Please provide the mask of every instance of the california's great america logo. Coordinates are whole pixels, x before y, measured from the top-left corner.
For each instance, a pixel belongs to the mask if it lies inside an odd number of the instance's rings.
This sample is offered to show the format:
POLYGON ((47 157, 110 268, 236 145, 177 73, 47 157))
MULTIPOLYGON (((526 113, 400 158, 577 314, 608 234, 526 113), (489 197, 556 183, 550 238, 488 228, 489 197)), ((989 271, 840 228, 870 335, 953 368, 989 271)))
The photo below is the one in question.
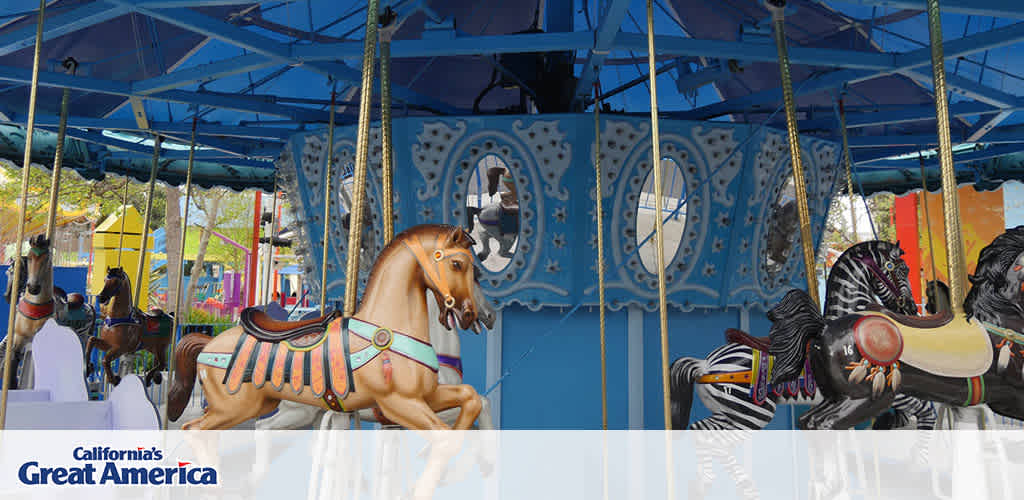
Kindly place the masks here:
POLYGON ((214 485, 218 483, 217 472, 214 468, 194 466, 189 462, 181 461, 170 464, 159 464, 163 459, 163 453, 160 449, 139 447, 133 450, 113 449, 106 447, 95 447, 91 448, 77 447, 72 454, 73 459, 83 463, 79 466, 67 467, 42 465, 37 461, 29 461, 22 464, 18 472, 18 477, 21 483, 27 485, 214 485))

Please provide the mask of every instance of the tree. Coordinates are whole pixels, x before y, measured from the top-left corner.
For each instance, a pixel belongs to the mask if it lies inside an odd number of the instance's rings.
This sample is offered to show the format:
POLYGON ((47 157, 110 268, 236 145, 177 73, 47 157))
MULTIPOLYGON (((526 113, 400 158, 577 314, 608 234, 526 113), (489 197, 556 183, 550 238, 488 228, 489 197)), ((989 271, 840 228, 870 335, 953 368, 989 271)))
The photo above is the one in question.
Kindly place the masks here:
POLYGON ((181 271, 181 264, 182 260, 180 250, 181 213, 180 196, 178 188, 170 186, 165 186, 164 193, 166 201, 165 210, 165 225, 168 287, 164 308, 169 311, 175 304, 175 299, 180 293, 177 288, 178 278, 181 271))
POLYGON ((213 230, 217 227, 220 216, 220 207, 222 198, 228 194, 224 189, 212 189, 204 192, 197 191, 193 197, 193 202, 202 213, 205 222, 202 228, 199 245, 191 270, 186 295, 185 306, 183 310, 186 315, 190 309, 198 282, 203 278, 206 253, 213 230))
MULTIPOLYGON (((71 169, 61 169, 61 184, 58 202, 63 209, 71 211, 85 209, 92 211, 98 215, 113 213, 122 206, 124 193, 124 177, 109 176, 101 181, 87 181, 71 169)), ((47 212, 51 179, 51 172, 34 167, 30 171, 26 218, 44 217, 47 212)), ((8 168, 0 169, 0 196, 13 202, 20 202, 21 169, 7 160, 0 160, 0 165, 8 168)), ((128 204, 133 205, 141 212, 146 208, 147 184, 132 181, 128 187, 128 204)), ((151 223, 151 228, 161 227, 164 223, 166 199, 164 193, 157 189, 155 193, 151 223)))

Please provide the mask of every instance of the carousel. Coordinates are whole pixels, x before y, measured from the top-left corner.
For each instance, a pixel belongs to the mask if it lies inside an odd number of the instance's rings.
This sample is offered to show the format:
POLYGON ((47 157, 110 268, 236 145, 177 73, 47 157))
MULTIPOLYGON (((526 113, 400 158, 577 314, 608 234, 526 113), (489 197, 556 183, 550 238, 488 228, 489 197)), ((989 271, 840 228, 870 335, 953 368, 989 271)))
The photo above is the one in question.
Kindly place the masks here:
MULTIPOLYGON (((1024 228, 1010 228, 969 252, 964 243, 959 185, 987 191, 1024 176, 1019 168, 1024 134, 1013 118, 1022 97, 992 79, 1024 81, 1013 73, 1014 44, 1024 39, 1023 8, 998 2, 931 0, 837 2, 745 0, 717 9, 688 0, 505 2, 326 2, 59 0, 26 12, 0 7, 0 82, 0 156, 19 162, 22 181, 7 291, 0 425, 9 428, 358 428, 363 425, 411 429, 633 429, 754 430, 953 425, 969 407, 1013 421, 1024 419, 1017 391, 1024 383, 1024 228), (143 310, 148 282, 146 251, 158 185, 183 186, 182 256, 194 189, 216 186, 273 193, 267 242, 281 233, 277 200, 287 200, 294 253, 318 310, 292 322, 251 293, 234 326, 216 335, 188 332, 183 317, 182 274, 165 310, 143 310), (97 294, 54 282, 53 243, 67 168, 87 179, 125 176, 122 214, 127 211, 129 178, 146 184, 140 234, 126 236, 123 223, 97 294), (916 193, 929 225, 935 213, 942 237, 907 240, 857 233, 819 277, 818 262, 829 210, 848 210, 854 224, 874 193, 916 193), (27 225, 29 174, 39 167, 51 177, 45 225, 27 225), (112 362, 142 352, 150 361, 138 376, 115 371, 112 362), (81 374, 100 374, 111 393, 90 400, 81 374), (124 417, 67 422, 68 415, 103 414, 112 403, 124 417), (131 33, 136 49, 126 56, 109 33, 131 33), (930 248, 930 273, 921 256, 923 240, 930 248), (920 276, 930 276, 925 307, 920 276), (947 41, 950 24, 964 35, 947 41), (940 204, 924 206, 936 190, 940 204)), ((251 249, 253 276, 260 251, 251 249)))

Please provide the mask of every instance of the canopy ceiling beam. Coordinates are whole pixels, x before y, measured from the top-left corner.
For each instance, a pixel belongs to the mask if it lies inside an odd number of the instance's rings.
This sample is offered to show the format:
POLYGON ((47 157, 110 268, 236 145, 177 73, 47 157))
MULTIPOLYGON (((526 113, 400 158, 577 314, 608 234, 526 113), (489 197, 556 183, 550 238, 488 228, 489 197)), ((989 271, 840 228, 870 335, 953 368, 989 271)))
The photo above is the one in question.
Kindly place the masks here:
POLYGON ((280 63, 256 52, 243 55, 206 64, 201 64, 182 69, 160 76, 134 82, 131 87, 134 93, 146 95, 190 85, 208 82, 233 75, 253 71, 257 71, 280 63))
MULTIPOLYGON (((231 137, 271 142, 279 144, 285 141, 291 136, 300 131, 299 129, 262 127, 253 125, 247 126, 224 125, 218 123, 200 122, 197 134, 197 141, 202 143, 204 136, 231 137)), ((71 116, 68 120, 68 127, 100 129, 115 131, 140 131, 134 120, 126 119, 81 117, 71 116)), ((162 134, 189 134, 191 125, 187 122, 162 122, 150 121, 150 131, 162 134)), ((34 121, 41 126, 58 126, 58 115, 43 115, 37 114, 34 121)), ((7 119, 2 122, 20 125, 25 125, 25 117, 24 113, 4 112, 7 119)))
MULTIPOLYGON (((326 122, 328 117, 326 111, 296 106, 278 104, 267 99, 249 97, 240 95, 178 90, 170 90, 147 95, 138 95, 145 99, 207 106, 251 113, 260 113, 294 119, 301 122, 326 122)), ((39 75, 39 85, 48 87, 69 88, 76 90, 129 97, 134 96, 130 83, 111 80, 107 80, 41 71, 39 75)), ((0 81, 10 81, 25 84, 31 83, 31 70, 18 67, 0 66, 0 81)))
MULTIPOLYGON (((1024 10, 1018 0, 942 0, 941 7, 942 12, 969 15, 1006 18, 1024 19, 1024 10)), ((908 9, 922 11, 926 9, 926 0, 842 0, 845 2, 866 5, 884 6, 897 9, 908 9)))
MULTIPOLYGON (((293 56, 292 47, 256 33, 207 16, 190 9, 165 9, 149 8, 138 0, 110 0, 116 3, 155 19, 213 38, 229 43, 267 57, 279 64, 299 64, 306 69, 338 80, 356 82, 361 82, 361 71, 347 66, 341 62, 319 61, 304 61, 293 56)), ((454 114, 458 112, 455 108, 436 99, 420 94, 405 87, 392 85, 393 96, 405 102, 429 108, 444 113, 454 114)), ((332 60, 340 59, 336 55, 332 60)))
POLYGON ((574 96, 577 99, 590 93, 593 85, 614 41, 628 10, 630 2, 629 0, 611 0, 599 24, 593 34, 592 44, 575 89, 574 96))
MULTIPOLYGON (((992 159, 1007 155, 1024 152, 1024 143, 1008 143, 982 149, 960 152, 954 155, 954 164, 961 164, 992 159)), ((870 164, 870 168, 918 170, 920 167, 919 159, 915 157, 906 159, 881 161, 870 164)), ((933 157, 925 160, 925 169, 939 169, 938 163, 933 157)))
MULTIPOLYGON (((44 22, 43 37, 44 41, 68 34, 120 16, 127 13, 129 9, 123 6, 111 5, 103 1, 96 1, 82 6, 68 12, 50 17, 44 22)), ((25 48, 31 47, 35 41, 36 26, 27 24, 22 28, 0 35, 0 56, 4 56, 25 48)))
MULTIPOLYGON (((882 107, 878 109, 866 109, 862 111, 852 111, 848 106, 846 117, 848 129, 884 125, 890 125, 935 119, 934 105, 922 105, 920 106, 902 106, 882 107)), ((994 115, 1002 112, 1006 109, 979 102, 959 102, 950 105, 950 117, 959 117, 983 115, 994 115)), ((834 130, 837 125, 837 120, 833 117, 804 120, 800 121, 800 130, 834 130)))
MULTIPOLYGON (((916 73, 910 70, 930 64, 930 47, 925 47, 908 52, 895 55, 895 67, 881 70, 843 69, 824 74, 796 85, 793 91, 798 95, 808 95, 827 90, 838 88, 847 83, 852 84, 896 73, 906 73, 913 78, 916 73)), ((948 41, 944 45, 944 54, 947 60, 991 49, 1015 44, 1024 40, 1024 21, 992 30, 948 41)), ((687 119, 704 120, 720 116, 766 107, 774 108, 782 97, 781 88, 775 88, 754 93, 698 108, 681 114, 687 119)), ((961 86, 951 80, 959 80, 956 75, 949 75, 951 85, 961 86)), ((796 59, 791 58, 795 64, 796 59)))

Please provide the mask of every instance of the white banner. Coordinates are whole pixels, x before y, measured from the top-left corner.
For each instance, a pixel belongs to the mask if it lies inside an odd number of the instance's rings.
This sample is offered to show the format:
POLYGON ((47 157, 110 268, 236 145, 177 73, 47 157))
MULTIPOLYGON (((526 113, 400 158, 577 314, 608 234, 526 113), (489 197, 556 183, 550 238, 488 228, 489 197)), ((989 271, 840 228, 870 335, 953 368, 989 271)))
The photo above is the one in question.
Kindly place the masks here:
POLYGON ((955 431, 719 432, 609 431, 493 431, 420 433, 404 431, 224 431, 220 432, 80 431, 7 431, 0 434, 0 497, 24 499, 255 499, 293 500, 429 498, 448 499, 560 499, 720 498, 763 499, 885 498, 946 499, 1018 498, 1016 477, 1024 460, 1024 431, 955 431))

